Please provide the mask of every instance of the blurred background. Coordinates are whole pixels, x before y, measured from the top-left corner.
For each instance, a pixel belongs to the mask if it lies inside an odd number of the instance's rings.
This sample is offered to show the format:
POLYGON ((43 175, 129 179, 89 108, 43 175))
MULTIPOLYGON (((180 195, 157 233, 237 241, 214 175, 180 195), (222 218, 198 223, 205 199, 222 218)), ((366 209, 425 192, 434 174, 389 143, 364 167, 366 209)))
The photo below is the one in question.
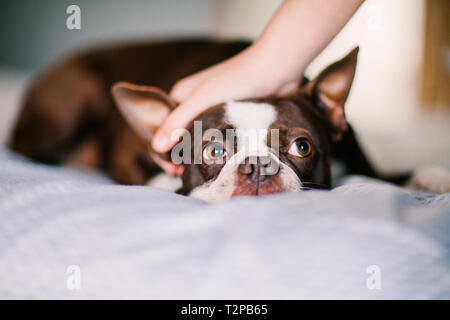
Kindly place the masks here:
MULTIPOLYGON (((306 71, 306 76, 313 77, 328 64, 340 58, 358 44, 361 48, 355 81, 346 107, 347 117, 359 133, 360 140, 378 170, 386 173, 411 169, 419 165, 437 164, 450 168, 450 18, 450 4, 448 0, 367 0, 337 38, 317 57, 306 71)), ((87 0, 68 1, 62 0, 15 0, 6 2, 2 1, 0 13, 0 142, 5 144, 26 85, 35 74, 53 62, 62 55, 91 46, 116 42, 199 36, 227 39, 255 39, 283 0, 87 0), (81 10, 81 30, 68 30, 66 26, 67 6, 77 4, 81 10)), ((307 30, 292 31, 292 40, 295 41, 296 34, 307 30)))

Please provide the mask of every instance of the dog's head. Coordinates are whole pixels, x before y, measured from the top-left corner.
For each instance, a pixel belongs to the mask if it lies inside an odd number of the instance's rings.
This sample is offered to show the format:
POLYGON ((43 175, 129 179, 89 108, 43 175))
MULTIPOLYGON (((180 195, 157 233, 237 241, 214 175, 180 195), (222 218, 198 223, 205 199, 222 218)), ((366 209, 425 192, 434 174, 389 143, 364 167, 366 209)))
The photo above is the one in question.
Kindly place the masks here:
MULTIPOLYGON (((327 67, 313 80, 299 86, 298 90, 287 95, 228 102, 212 107, 198 116, 182 134, 183 138, 172 150, 170 160, 184 166, 182 193, 210 202, 227 199, 236 195, 258 195, 320 187, 325 188, 330 187, 330 152, 333 143, 339 140, 348 127, 344 113, 344 104, 349 93, 355 72, 358 49, 357 47, 342 59, 327 67)), ((157 88, 118 83, 113 88, 112 92, 119 109, 137 133, 150 143, 153 133, 177 104, 165 93, 157 88)), ((150 153, 153 158, 163 157, 152 152, 150 147, 150 153)))

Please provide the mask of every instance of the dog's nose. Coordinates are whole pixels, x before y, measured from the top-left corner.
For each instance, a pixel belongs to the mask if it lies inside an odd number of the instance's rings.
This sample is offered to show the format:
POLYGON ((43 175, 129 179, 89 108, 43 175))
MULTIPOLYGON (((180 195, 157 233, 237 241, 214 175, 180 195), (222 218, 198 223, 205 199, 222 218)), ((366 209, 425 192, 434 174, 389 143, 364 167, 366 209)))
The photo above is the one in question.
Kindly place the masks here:
POLYGON ((257 180, 261 181, 265 180, 269 176, 278 173, 278 166, 273 165, 270 157, 266 156, 258 156, 256 157, 247 157, 244 162, 245 163, 240 164, 238 168, 238 172, 249 177, 253 181, 257 181, 257 180))

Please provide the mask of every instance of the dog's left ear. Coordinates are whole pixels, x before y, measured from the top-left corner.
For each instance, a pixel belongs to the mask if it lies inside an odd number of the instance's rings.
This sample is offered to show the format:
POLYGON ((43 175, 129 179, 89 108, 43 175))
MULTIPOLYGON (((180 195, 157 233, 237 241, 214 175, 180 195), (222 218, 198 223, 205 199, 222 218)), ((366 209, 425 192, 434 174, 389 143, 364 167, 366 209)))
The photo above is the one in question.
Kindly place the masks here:
POLYGON ((344 105, 350 91, 356 68, 357 58, 359 47, 356 47, 345 57, 329 66, 324 70, 313 80, 305 85, 306 92, 312 96, 316 103, 323 107, 327 115, 328 120, 335 132, 333 137, 337 140, 341 138, 343 132, 347 130, 348 126, 345 118, 344 105))
POLYGON ((117 106, 123 116, 133 130, 148 143, 149 155, 153 160, 157 164, 164 170, 171 174, 181 175, 183 167, 173 164, 170 159, 169 153, 162 154, 155 152, 151 146, 151 140, 154 134, 169 114, 177 105, 176 103, 169 95, 159 88, 147 86, 137 85, 125 82, 118 82, 112 86, 111 91, 112 95, 117 106))
POLYGON ((119 82, 112 85, 111 92, 113 97, 119 110, 130 125, 138 134, 148 142, 150 142, 153 134, 159 127, 169 114, 171 110, 175 108, 176 104, 171 97, 159 88, 147 86, 137 85, 125 82, 119 82))

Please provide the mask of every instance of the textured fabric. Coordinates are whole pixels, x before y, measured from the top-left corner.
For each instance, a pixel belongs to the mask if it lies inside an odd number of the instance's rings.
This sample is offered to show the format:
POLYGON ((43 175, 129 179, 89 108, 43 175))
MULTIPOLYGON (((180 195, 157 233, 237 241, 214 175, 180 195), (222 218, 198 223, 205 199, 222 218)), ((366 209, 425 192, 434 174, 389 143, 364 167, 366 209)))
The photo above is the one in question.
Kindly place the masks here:
POLYGON ((66 299, 89 298, 184 298, 298 299, 303 298, 450 298, 450 194, 439 195, 411 192, 383 183, 358 177, 347 179, 343 185, 331 191, 308 191, 255 198, 242 197, 217 205, 208 205, 193 199, 150 187, 120 186, 97 174, 34 164, 0 148, 0 298, 53 298, 66 299), (366 270, 374 264, 379 269, 379 289, 369 289, 366 282, 371 275, 366 270), (71 286, 73 264, 78 268, 79 288, 71 286))

